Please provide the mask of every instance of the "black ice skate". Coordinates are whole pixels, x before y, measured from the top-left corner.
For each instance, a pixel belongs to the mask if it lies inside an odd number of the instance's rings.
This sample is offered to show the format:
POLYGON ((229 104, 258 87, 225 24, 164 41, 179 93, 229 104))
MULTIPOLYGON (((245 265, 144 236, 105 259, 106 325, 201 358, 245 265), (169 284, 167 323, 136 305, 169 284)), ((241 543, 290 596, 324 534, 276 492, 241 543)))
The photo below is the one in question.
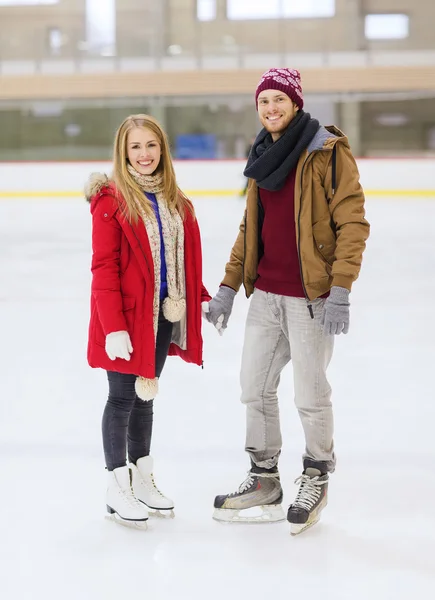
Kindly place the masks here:
POLYGON ((253 466, 244 482, 240 486, 237 492, 216 497, 214 503, 214 511, 213 518, 219 521, 255 523, 276 522, 286 520, 281 505, 283 495, 277 467, 268 470, 253 466))
POLYGON ((319 469, 312 467, 307 467, 299 478, 296 479, 295 483, 300 485, 295 501, 288 509, 287 519, 291 525, 291 535, 297 535, 301 533, 318 522, 320 518, 321 511, 327 504, 328 481, 329 477, 327 473, 322 473, 319 469))

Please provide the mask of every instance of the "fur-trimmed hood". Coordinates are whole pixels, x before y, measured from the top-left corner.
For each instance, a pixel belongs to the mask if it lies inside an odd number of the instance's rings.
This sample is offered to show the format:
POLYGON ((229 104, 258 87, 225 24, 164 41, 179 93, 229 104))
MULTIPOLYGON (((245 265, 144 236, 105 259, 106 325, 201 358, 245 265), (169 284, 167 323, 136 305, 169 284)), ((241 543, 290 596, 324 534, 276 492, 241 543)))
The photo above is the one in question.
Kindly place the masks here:
POLYGON ((99 193, 105 188, 109 188, 113 183, 105 173, 94 172, 90 174, 90 175, 84 187, 84 194, 87 202, 91 202, 92 198, 99 193))

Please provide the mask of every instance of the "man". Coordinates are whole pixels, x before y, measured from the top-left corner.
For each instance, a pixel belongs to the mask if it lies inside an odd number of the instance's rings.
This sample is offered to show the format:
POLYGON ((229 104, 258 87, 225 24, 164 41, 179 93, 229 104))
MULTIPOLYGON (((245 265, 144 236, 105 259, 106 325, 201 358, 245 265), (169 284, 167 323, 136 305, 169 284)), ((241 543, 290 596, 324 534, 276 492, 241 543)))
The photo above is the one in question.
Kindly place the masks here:
POLYGON ((263 128, 255 140, 244 174, 250 179, 244 217, 218 294, 210 301, 206 318, 222 332, 227 326, 236 294, 243 282, 247 297, 252 297, 247 319, 241 370, 242 401, 247 407, 246 449, 252 464, 248 477, 235 493, 216 497, 214 518, 227 521, 277 521, 285 519, 281 506, 283 494, 278 471, 278 461, 282 447, 277 391, 282 369, 292 359, 295 401, 304 429, 306 445, 297 495, 287 514, 292 534, 297 534, 317 522, 326 503, 329 474, 335 469, 331 391, 326 375, 327 366, 331 360, 335 335, 349 332, 349 294, 353 282, 358 277, 369 229, 364 210, 364 194, 359 182, 359 174, 346 137, 335 127, 325 128, 303 111, 303 96, 299 71, 287 69, 270 69, 261 78, 255 93, 257 109, 263 128), (246 516, 245 509, 258 508, 259 514, 246 516))

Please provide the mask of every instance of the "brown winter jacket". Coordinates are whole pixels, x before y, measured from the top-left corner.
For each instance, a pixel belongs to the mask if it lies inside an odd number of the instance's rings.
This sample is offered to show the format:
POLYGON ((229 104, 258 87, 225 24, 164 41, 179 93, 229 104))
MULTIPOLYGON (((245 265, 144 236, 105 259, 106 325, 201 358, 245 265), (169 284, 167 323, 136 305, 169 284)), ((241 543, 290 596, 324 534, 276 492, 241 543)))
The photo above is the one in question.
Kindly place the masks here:
MULTIPOLYGON (((340 286, 349 290, 359 274, 365 243, 369 235, 369 224, 365 218, 363 190, 359 182, 359 174, 346 137, 338 128, 333 126, 320 128, 307 149, 302 154, 297 165, 295 191, 295 216, 297 245, 303 286, 307 299, 313 300, 329 291, 332 286, 340 286), (336 145, 336 189, 332 190, 332 157, 336 145)), ((247 298, 253 293, 261 251, 262 208, 256 182, 250 179, 244 217, 228 263, 222 284, 238 291, 243 282, 247 298)))

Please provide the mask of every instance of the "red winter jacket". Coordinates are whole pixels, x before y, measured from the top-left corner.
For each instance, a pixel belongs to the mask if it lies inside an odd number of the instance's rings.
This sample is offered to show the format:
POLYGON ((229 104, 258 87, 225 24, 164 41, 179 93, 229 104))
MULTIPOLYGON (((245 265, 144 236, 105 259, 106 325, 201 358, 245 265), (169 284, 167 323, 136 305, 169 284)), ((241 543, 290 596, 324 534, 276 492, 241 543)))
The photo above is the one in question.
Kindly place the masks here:
MULTIPOLYGON (((92 267, 91 310, 88 345, 88 362, 91 367, 141 376, 150 379, 155 378, 155 344, 153 323, 154 267, 146 229, 141 219, 135 224, 128 221, 122 214, 115 196, 115 188, 105 177, 97 186, 93 185, 92 194, 88 198, 92 215, 92 267), (130 362, 120 359, 110 360, 105 351, 105 338, 108 333, 123 330, 128 331, 133 347, 130 362)), ((177 355, 187 362, 202 365, 201 302, 211 300, 210 296, 202 283, 202 258, 200 234, 197 222, 187 210, 184 223, 185 241, 185 258, 187 346, 184 350, 172 342, 169 351, 169 355, 177 355)))

